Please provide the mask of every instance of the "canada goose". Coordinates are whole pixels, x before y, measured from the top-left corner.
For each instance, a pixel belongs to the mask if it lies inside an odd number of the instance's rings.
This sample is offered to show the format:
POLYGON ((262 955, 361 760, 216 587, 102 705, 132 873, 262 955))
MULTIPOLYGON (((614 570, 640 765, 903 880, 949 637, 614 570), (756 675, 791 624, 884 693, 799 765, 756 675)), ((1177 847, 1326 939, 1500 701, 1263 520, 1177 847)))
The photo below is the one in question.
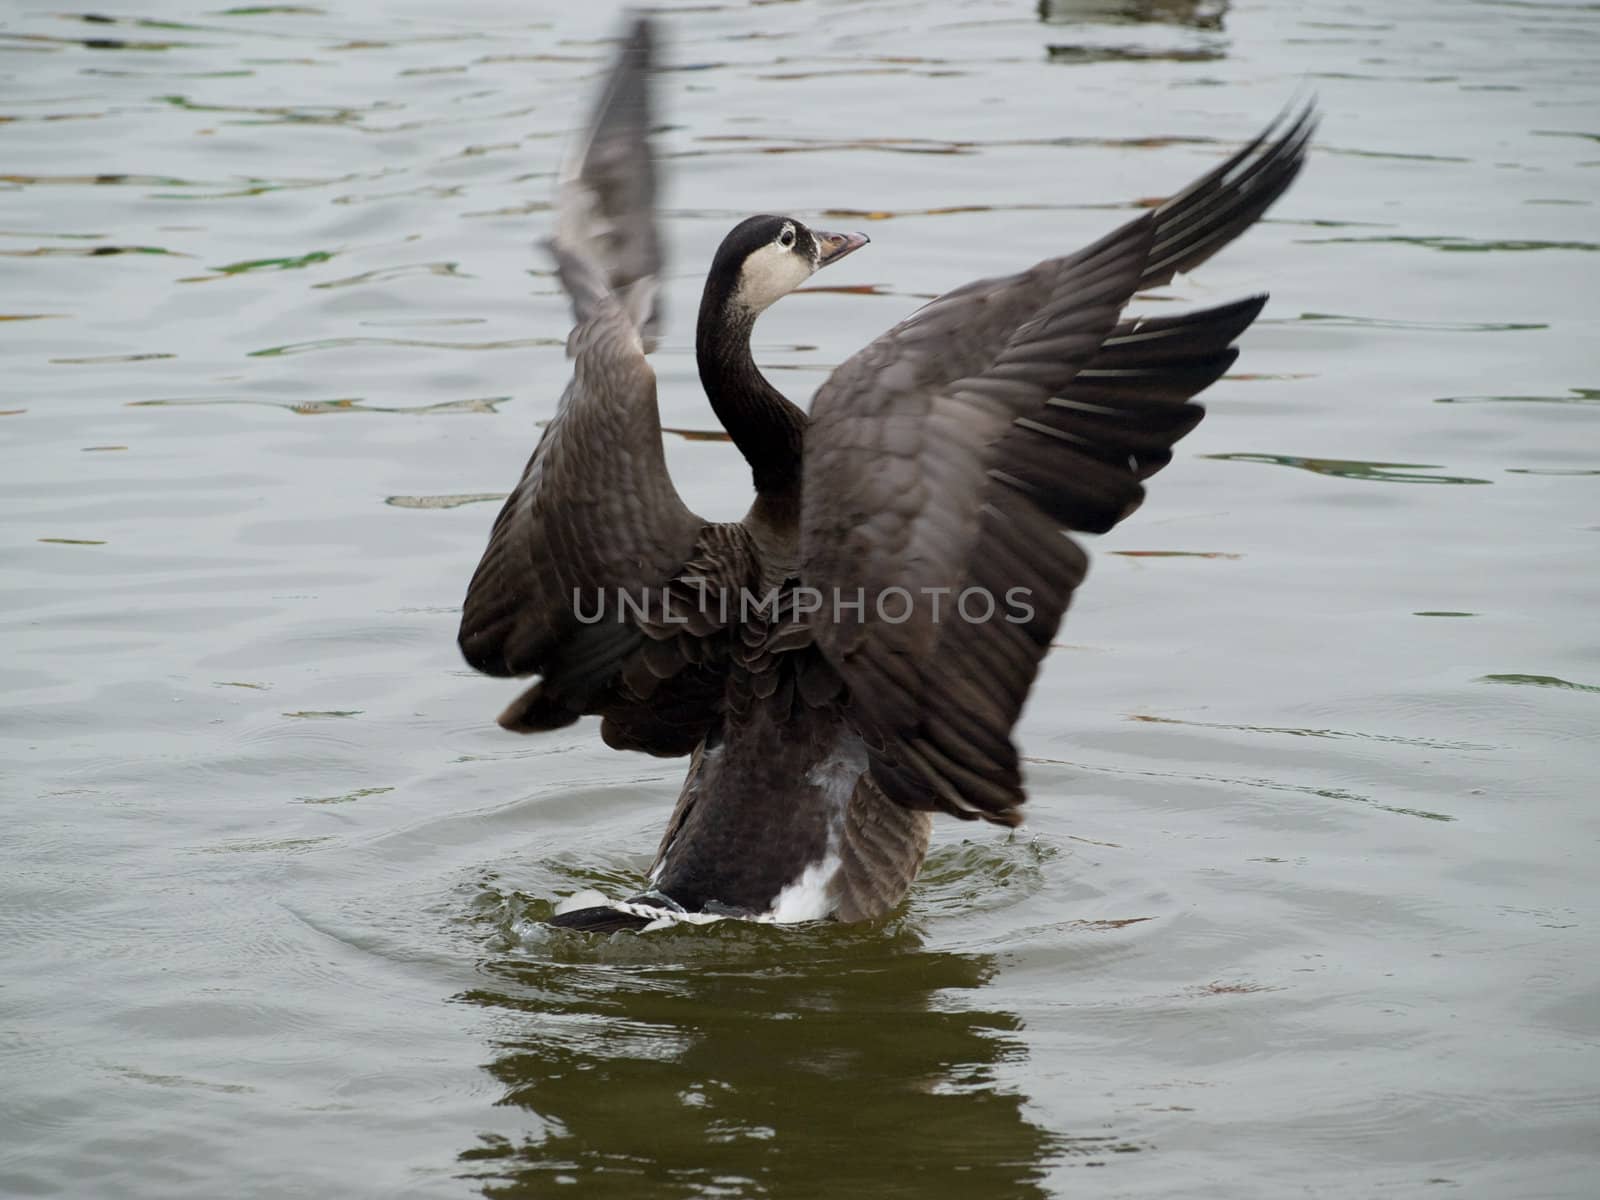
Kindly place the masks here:
POLYGON ((646 357, 658 326, 654 281, 661 268, 648 133, 652 27, 635 21, 587 132, 561 174, 552 252, 577 319, 567 344, 575 373, 518 484, 500 511, 465 600, 459 645, 471 666, 492 676, 540 676, 498 718, 508 731, 549 731, 594 714, 610 747, 690 758, 688 774, 641 896, 558 915, 554 924, 607 931, 708 914, 783 920, 880 918, 901 900, 922 865, 933 812, 1015 826, 1025 797, 1011 730, 1088 559, 1062 531, 1105 532, 1139 506, 1147 479, 1203 416, 1192 400, 1237 357, 1231 344, 1263 308, 1265 295, 1171 317, 1122 319, 1130 297, 1204 261, 1251 225, 1298 175, 1316 122, 1311 104, 1275 124, 1191 186, 1077 253, 956 289, 927 304, 840 365, 816 394, 809 416, 769 383, 751 358, 750 329, 765 307, 868 239, 814 231, 790 216, 751 216, 726 236, 709 269, 695 337, 700 376, 713 410, 752 469, 756 500, 741 522, 708 523, 684 506, 665 468, 655 377, 646 357))

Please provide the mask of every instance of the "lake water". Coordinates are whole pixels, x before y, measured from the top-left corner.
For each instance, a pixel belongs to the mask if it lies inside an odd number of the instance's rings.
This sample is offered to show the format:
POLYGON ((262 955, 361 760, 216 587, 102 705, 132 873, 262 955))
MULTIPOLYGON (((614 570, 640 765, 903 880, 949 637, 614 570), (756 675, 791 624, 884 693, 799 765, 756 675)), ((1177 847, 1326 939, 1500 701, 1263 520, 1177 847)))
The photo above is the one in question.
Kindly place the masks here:
MULTIPOLYGON (((859 344, 941 289, 1078 247, 1203 172, 1304 89, 1326 110, 1310 167, 1267 221, 1148 309, 1272 290, 1273 300, 1141 513, 1094 546, 1095 564, 1019 727, 1033 800, 1017 834, 946 821, 910 901, 881 928, 717 926, 600 940, 539 927, 564 894, 635 887, 675 796, 684 765, 607 752, 592 725, 520 740, 492 723, 516 685, 473 676, 453 647, 460 600, 493 516, 565 384, 566 309, 538 249, 565 134, 586 115, 617 21, 603 4, 331 1, 253 8, 97 0, 94 17, 35 3, 0 15, 0 553, 4 556, 0 709, 0 1195, 91 1197, 342 1196, 1591 1197, 1600 1153, 1600 940, 1596 931, 1600 694, 1599 5, 1525 0, 1302 3, 1052 0, 1047 21, 1027 2, 687 4, 664 12, 669 334, 659 358, 666 426, 715 428, 693 374, 691 323, 704 266, 727 226, 773 209, 874 239, 759 326, 756 356, 799 399, 859 344)), ((688 500, 711 517, 743 511, 748 471, 727 443, 669 434, 669 458, 688 500)))

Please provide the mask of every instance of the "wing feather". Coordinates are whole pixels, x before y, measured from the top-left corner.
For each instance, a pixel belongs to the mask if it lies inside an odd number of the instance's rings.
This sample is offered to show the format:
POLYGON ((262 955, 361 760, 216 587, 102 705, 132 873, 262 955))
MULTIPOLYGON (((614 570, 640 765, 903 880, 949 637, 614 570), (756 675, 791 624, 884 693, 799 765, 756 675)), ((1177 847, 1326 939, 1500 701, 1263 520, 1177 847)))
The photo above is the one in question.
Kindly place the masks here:
POLYGON ((737 590, 752 574, 749 538, 739 527, 709 524, 688 509, 672 483, 665 461, 654 374, 644 354, 659 321, 650 293, 662 265, 654 211, 655 182, 648 138, 652 27, 641 17, 627 35, 590 125, 567 160, 558 187, 556 232, 549 245, 578 322, 567 340, 574 375, 516 487, 500 511, 464 602, 458 643, 469 665, 492 676, 541 676, 500 717, 501 725, 521 732, 557 728, 588 714, 602 715, 604 740, 616 747, 672 755, 690 753, 719 714, 726 667, 727 628, 719 613, 699 610, 695 579, 737 590), (643 615, 618 603, 624 595, 646 606, 643 615))
POLYGON ((1177 316, 1125 321, 1120 313, 1136 290, 1160 284, 1203 261, 1259 218, 1300 171, 1317 118, 1310 107, 1276 120, 1264 133, 1185 190, 1076 255, 1050 260, 1017 275, 969 284, 930 303, 843 364, 816 395, 806 441, 801 536, 801 579, 827 596, 865 594, 860 612, 843 606, 817 625, 816 644, 841 677, 869 748, 869 771, 878 793, 902 806, 1015 825, 1024 798, 1019 759, 1009 735, 1073 593, 1087 573, 1088 557, 1062 530, 1104 532, 1143 501, 1143 481, 1171 460, 1171 447, 1204 416, 1191 399, 1226 371, 1238 353, 1231 343, 1262 310, 1264 295, 1177 316), (910 594, 889 613, 880 603, 899 590, 910 594), (959 608, 959 597, 983 599, 976 613, 959 608))
POLYGON ((654 59, 655 29, 646 17, 635 18, 623 40, 589 124, 571 148, 561 170, 557 190, 555 240, 596 263, 608 290, 622 299, 635 318, 647 348, 653 349, 661 321, 657 282, 664 262, 655 214, 656 168, 649 137, 652 114, 650 82, 654 59))

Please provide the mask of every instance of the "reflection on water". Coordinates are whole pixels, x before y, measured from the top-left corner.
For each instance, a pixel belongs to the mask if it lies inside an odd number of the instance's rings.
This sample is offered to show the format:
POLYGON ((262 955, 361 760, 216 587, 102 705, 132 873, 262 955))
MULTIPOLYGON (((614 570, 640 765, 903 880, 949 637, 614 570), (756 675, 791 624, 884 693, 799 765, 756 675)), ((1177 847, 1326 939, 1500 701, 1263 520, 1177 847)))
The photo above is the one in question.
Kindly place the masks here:
POLYGON ((1073 29, 1087 40, 1067 44, 1053 43, 1046 47, 1050 62, 1077 65, 1124 63, 1203 63, 1219 61, 1227 55, 1227 43, 1219 35, 1228 6, 1227 0, 1038 0, 1039 19, 1047 25, 1073 29), (1121 37, 1138 36, 1138 42, 1105 41, 1098 27, 1113 27, 1121 37))
MULTIPOLYGON (((1037 895, 1056 848, 1015 836, 935 847, 910 906, 879 927, 770 926, 734 921, 599 938, 543 925, 554 910, 550 900, 497 890, 478 893, 475 922, 486 931, 488 957, 478 965, 482 984, 456 998, 491 1012, 492 1058, 485 1068, 502 1088, 501 1101, 535 1117, 534 1132, 521 1138, 483 1134, 459 1157, 491 1196, 533 1196, 570 1177, 600 1196, 806 1195, 1043 1197, 1044 1174, 1058 1164, 1093 1166, 1147 1148, 1140 1139, 1120 1135, 1109 1111, 1082 1129, 1047 1129, 1028 1116, 1012 1080, 1029 1076, 1020 1018, 994 1002, 998 955, 931 948, 925 930, 943 920, 1013 909, 1037 895)), ((574 865, 554 858, 534 864, 539 892, 591 888, 622 895, 642 884, 634 862, 615 853, 574 865)), ((1137 914, 1066 924, 1103 937, 1147 919, 1137 914)))
POLYGON ((1051 61, 1077 64, 1145 61, 1208 62, 1223 58, 1225 51, 1219 46, 1175 47, 1161 48, 1134 46, 1099 46, 1052 44, 1046 48, 1051 61))
POLYGON ((1044 1196, 1039 1183, 1045 1164, 1066 1153, 1094 1161, 1140 1148, 1093 1129, 1079 1139, 1049 1133, 1023 1115, 1023 1097, 998 1082, 995 1066, 1023 1058, 1015 1015, 983 1007, 979 990, 996 972, 993 956, 928 951, 913 928, 780 930, 731 922, 613 938, 597 945, 584 936, 538 929, 523 947, 483 964, 488 984, 459 998, 497 1014, 492 1074, 504 1088, 503 1101, 538 1117, 543 1131, 520 1142, 491 1136, 460 1155, 492 1196, 534 1196, 558 1183, 582 1178, 586 1195, 1044 1196))
POLYGON ((1229 6, 1228 0, 1038 0, 1038 13, 1042 21, 1053 24, 1066 24, 1096 22, 1117 24, 1164 23, 1189 26, 1202 29, 1220 29, 1229 6))

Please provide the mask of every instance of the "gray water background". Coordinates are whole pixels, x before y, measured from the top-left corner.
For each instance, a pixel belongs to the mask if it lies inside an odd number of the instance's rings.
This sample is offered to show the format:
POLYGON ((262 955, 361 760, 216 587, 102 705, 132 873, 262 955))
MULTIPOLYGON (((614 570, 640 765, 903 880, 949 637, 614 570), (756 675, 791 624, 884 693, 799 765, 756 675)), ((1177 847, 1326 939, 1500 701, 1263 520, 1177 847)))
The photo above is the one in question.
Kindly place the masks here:
MULTIPOLYGON (((691 317, 708 255, 737 218, 775 209, 874 241, 762 320, 757 358, 801 400, 852 350, 939 290, 1079 246, 1209 168, 1303 88, 1327 113, 1309 170, 1266 222, 1145 311, 1271 289, 1273 300, 1143 510, 1105 539, 1019 727, 1033 801, 1017 835, 946 821, 909 903, 881 928, 722 926, 607 942, 539 931, 553 901, 580 887, 634 887, 676 793, 683 765, 609 753, 590 726, 519 740, 492 724, 515 685, 473 676, 452 645, 461 596, 492 519, 564 385, 566 311, 541 255, 553 170, 606 65, 617 20, 604 5, 325 1, 253 8, 97 0, 96 15, 20 3, 0 16, 0 1166, 4 1196, 644 1196, 1591 1197, 1600 1146, 1600 943, 1595 928, 1600 696, 1600 368, 1597 351, 1600 8, 1593 4, 1458 0, 1233 3, 1056 2, 1047 21, 1021 1, 669 5, 661 105, 672 323, 658 361, 666 426, 715 429, 693 373, 691 317)), ((716 518, 743 510, 748 472, 726 442, 668 435, 669 458, 689 502, 716 518)))

